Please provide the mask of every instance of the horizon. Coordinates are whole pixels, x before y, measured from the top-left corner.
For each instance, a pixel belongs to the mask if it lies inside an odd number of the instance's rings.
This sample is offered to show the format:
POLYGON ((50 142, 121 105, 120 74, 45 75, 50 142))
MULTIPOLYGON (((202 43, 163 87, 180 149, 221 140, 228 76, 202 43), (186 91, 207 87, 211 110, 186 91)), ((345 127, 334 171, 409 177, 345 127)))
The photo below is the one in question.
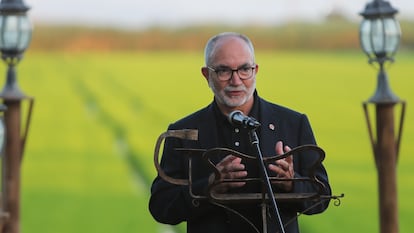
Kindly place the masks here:
MULTIPOLYGON (((230 0, 224 1, 210 0, 208 4, 201 4, 197 1, 180 0, 172 1, 163 0, 143 1, 125 0, 121 1, 109 0, 102 4, 100 0, 25 0, 25 4, 31 8, 28 13, 34 24, 70 24, 90 26, 138 29, 144 29, 156 26, 165 27, 182 27, 206 24, 222 24, 232 26, 240 26, 248 24, 273 25, 279 25, 293 21, 318 23, 323 21, 331 14, 339 14, 351 21, 359 22, 363 18, 358 14, 363 11, 369 1, 363 2, 340 0, 333 0, 328 2, 324 0, 258 0, 253 3, 246 0, 230 0)), ((394 0, 389 3, 399 11, 395 18, 405 20, 414 20, 414 2, 410 0, 394 0)))

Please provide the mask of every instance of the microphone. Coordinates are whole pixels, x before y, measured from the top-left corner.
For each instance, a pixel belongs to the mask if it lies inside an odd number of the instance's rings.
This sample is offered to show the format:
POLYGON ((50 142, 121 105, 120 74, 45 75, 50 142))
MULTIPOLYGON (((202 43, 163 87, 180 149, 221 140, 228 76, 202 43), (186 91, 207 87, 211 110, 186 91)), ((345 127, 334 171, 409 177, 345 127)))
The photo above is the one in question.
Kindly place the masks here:
POLYGON ((255 119, 244 115, 241 111, 237 110, 232 112, 228 115, 228 118, 229 122, 233 125, 242 126, 245 128, 254 129, 259 128, 261 124, 256 120, 255 119))

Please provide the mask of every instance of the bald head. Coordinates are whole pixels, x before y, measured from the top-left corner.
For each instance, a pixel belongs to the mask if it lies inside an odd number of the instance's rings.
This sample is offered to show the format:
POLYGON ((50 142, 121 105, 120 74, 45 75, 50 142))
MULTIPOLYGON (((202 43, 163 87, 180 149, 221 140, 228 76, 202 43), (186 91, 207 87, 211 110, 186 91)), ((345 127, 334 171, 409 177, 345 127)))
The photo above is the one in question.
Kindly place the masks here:
POLYGON ((221 42, 232 39, 239 40, 243 41, 247 46, 251 53, 253 61, 254 63, 254 48, 252 43, 250 39, 246 36, 242 34, 233 32, 225 32, 216 35, 209 39, 205 47, 204 53, 205 61, 205 65, 207 66, 211 65, 212 59, 215 53, 217 48, 220 48, 221 42))

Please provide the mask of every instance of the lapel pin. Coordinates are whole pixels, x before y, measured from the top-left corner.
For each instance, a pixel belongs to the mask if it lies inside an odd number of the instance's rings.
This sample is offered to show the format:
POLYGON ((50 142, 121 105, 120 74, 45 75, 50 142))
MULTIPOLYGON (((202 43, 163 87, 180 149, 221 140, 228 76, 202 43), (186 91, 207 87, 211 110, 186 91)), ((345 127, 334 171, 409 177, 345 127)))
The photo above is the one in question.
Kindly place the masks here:
POLYGON ((273 131, 275 130, 275 125, 273 124, 269 124, 269 129, 273 131))

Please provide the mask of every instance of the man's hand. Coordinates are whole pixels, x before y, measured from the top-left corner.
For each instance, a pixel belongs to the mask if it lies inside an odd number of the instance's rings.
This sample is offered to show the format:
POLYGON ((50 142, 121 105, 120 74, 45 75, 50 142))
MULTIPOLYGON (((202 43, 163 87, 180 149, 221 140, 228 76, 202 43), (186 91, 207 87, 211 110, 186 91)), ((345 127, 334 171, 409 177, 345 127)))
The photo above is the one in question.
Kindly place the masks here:
MULTIPOLYGON (((243 178, 247 176, 247 172, 245 169, 245 165, 241 163, 241 158, 237 157, 233 155, 228 155, 221 161, 216 165, 217 170, 220 172, 220 180, 227 179, 238 179, 243 178)), ((232 188, 241 187, 245 185, 245 182, 225 182, 218 185, 214 188, 214 191, 218 193, 224 193, 228 191, 228 190, 232 188)), ((209 181, 210 185, 214 180, 215 179, 215 175, 214 173, 210 176, 209 181)))
MULTIPOLYGON (((283 159, 277 160, 276 160, 274 164, 269 164, 268 168, 272 171, 276 173, 278 178, 281 178, 290 179, 294 177, 293 160, 293 158, 291 154, 290 156, 283 159)), ((288 146, 283 146, 283 144, 280 140, 276 143, 275 150, 277 155, 280 155, 285 153, 291 150, 292 149, 288 146)), ((291 191, 293 187, 293 182, 291 181, 277 181, 272 183, 275 184, 282 188, 283 190, 287 191, 291 191)))

